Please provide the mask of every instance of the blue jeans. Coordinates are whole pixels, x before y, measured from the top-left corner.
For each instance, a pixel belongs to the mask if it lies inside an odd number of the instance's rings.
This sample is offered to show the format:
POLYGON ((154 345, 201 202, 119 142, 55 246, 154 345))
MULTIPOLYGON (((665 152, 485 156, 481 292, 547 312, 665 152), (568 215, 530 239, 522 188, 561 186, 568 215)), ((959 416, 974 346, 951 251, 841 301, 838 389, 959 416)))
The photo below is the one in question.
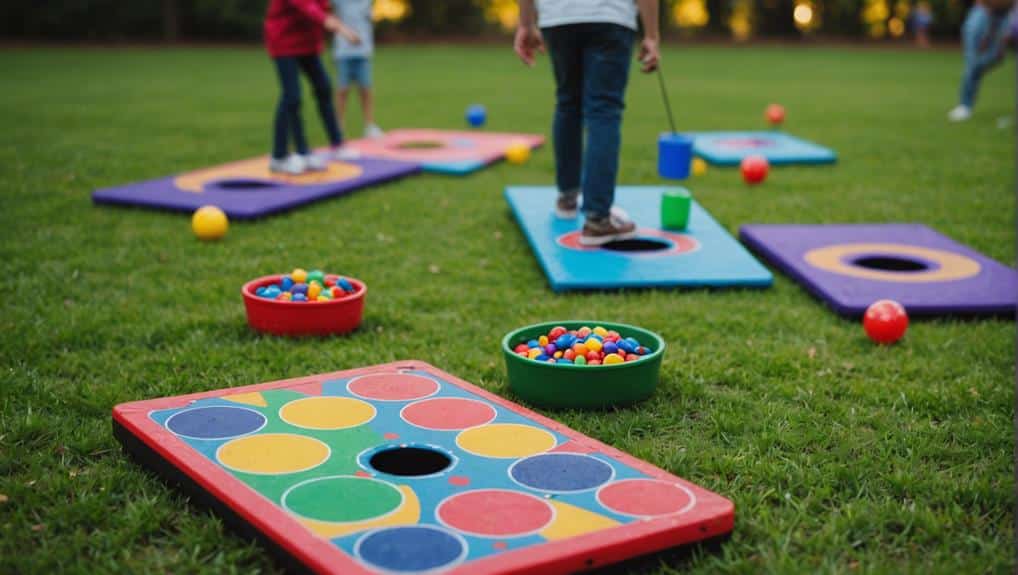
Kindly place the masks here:
POLYGON ((624 26, 602 23, 583 23, 544 28, 542 33, 551 58, 556 84, 556 106, 553 124, 553 145, 556 163, 557 187, 563 194, 582 189, 584 211, 589 219, 607 217, 613 202, 618 169, 622 114, 632 52, 634 32, 624 26), (586 133, 586 147, 584 147, 584 129, 586 133))
POLYGON ((308 154, 309 150, 303 127, 300 111, 301 103, 301 93, 298 70, 303 71, 311 83, 321 118, 332 146, 341 145, 342 137, 337 121, 333 105, 331 85, 327 74, 317 54, 306 55, 274 58, 282 91, 275 115, 272 157, 278 159, 284 159, 288 152, 289 135, 292 135, 297 153, 304 155, 308 154))
POLYGON ((1007 13, 995 13, 980 5, 975 5, 970 9, 962 26, 962 40, 965 58, 965 69, 962 80, 960 98, 960 104, 971 108, 974 104, 983 75, 1003 59, 1003 43, 1007 33, 1009 18, 1007 13))

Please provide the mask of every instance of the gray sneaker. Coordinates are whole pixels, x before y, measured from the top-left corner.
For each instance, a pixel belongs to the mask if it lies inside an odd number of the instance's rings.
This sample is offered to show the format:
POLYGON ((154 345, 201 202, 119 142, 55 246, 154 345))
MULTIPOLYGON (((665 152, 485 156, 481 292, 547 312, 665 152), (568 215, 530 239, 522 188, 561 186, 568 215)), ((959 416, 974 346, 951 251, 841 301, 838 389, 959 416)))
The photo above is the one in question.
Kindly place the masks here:
POLYGON ((326 159, 316 154, 308 154, 301 157, 305 164, 307 171, 326 171, 328 168, 326 159))
POLYGON ((585 221, 579 241, 582 245, 591 246, 600 246, 615 241, 630 239, 637 236, 637 226, 619 209, 617 213, 613 208, 613 212, 607 217, 595 218, 588 217, 585 221))

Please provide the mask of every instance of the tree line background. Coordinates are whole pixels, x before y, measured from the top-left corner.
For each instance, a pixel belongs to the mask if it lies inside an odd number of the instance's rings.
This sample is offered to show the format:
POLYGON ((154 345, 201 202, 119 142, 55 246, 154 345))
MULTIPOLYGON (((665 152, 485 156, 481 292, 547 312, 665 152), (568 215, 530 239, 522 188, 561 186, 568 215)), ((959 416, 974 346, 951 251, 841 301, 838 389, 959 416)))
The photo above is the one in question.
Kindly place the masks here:
MULTIPOLYGON (((261 38, 262 18, 268 0, 40 0, 33 2, 6 2, 0 10, 0 38, 82 41, 255 41, 261 38)), ((919 2, 912 0, 662 0, 662 26, 666 35, 717 37, 775 37, 791 39, 807 36, 846 38, 885 38, 906 37, 912 11, 919 2), (809 6, 810 21, 804 23, 797 9, 801 5, 809 6)), ((515 0, 376 0, 377 34, 383 41, 444 36, 462 38, 507 34, 515 22, 515 0)), ((971 0, 928 0, 935 19, 930 33, 935 37, 954 38, 971 0)))

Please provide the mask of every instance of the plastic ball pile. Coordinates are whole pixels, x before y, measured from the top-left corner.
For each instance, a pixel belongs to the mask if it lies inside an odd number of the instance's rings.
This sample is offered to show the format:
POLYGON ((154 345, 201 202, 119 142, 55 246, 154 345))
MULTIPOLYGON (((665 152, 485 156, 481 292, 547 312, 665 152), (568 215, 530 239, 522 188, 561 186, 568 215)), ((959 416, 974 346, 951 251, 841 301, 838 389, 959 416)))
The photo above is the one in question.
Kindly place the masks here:
POLYGON ((260 287, 255 291, 258 297, 282 301, 299 302, 326 302, 356 293, 357 289, 347 278, 332 274, 326 274, 319 270, 307 271, 297 267, 289 275, 284 275, 278 283, 260 287))
POLYGON ((600 326, 592 328, 585 326, 575 330, 569 330, 561 326, 556 326, 545 335, 516 345, 512 350, 518 355, 540 362, 595 366, 617 364, 639 360, 652 352, 633 337, 623 338, 618 332, 608 330, 600 326))

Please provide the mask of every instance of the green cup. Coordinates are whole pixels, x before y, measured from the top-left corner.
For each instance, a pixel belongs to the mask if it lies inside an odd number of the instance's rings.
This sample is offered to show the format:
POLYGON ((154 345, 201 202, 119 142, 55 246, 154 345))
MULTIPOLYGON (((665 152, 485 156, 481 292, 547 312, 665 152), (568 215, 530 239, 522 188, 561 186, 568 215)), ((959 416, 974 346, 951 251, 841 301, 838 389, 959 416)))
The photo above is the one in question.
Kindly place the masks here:
POLYGON ((692 200, 691 194, 685 188, 679 187, 665 189, 662 195, 661 204, 661 223, 663 228, 674 230, 683 230, 687 228, 692 200))

